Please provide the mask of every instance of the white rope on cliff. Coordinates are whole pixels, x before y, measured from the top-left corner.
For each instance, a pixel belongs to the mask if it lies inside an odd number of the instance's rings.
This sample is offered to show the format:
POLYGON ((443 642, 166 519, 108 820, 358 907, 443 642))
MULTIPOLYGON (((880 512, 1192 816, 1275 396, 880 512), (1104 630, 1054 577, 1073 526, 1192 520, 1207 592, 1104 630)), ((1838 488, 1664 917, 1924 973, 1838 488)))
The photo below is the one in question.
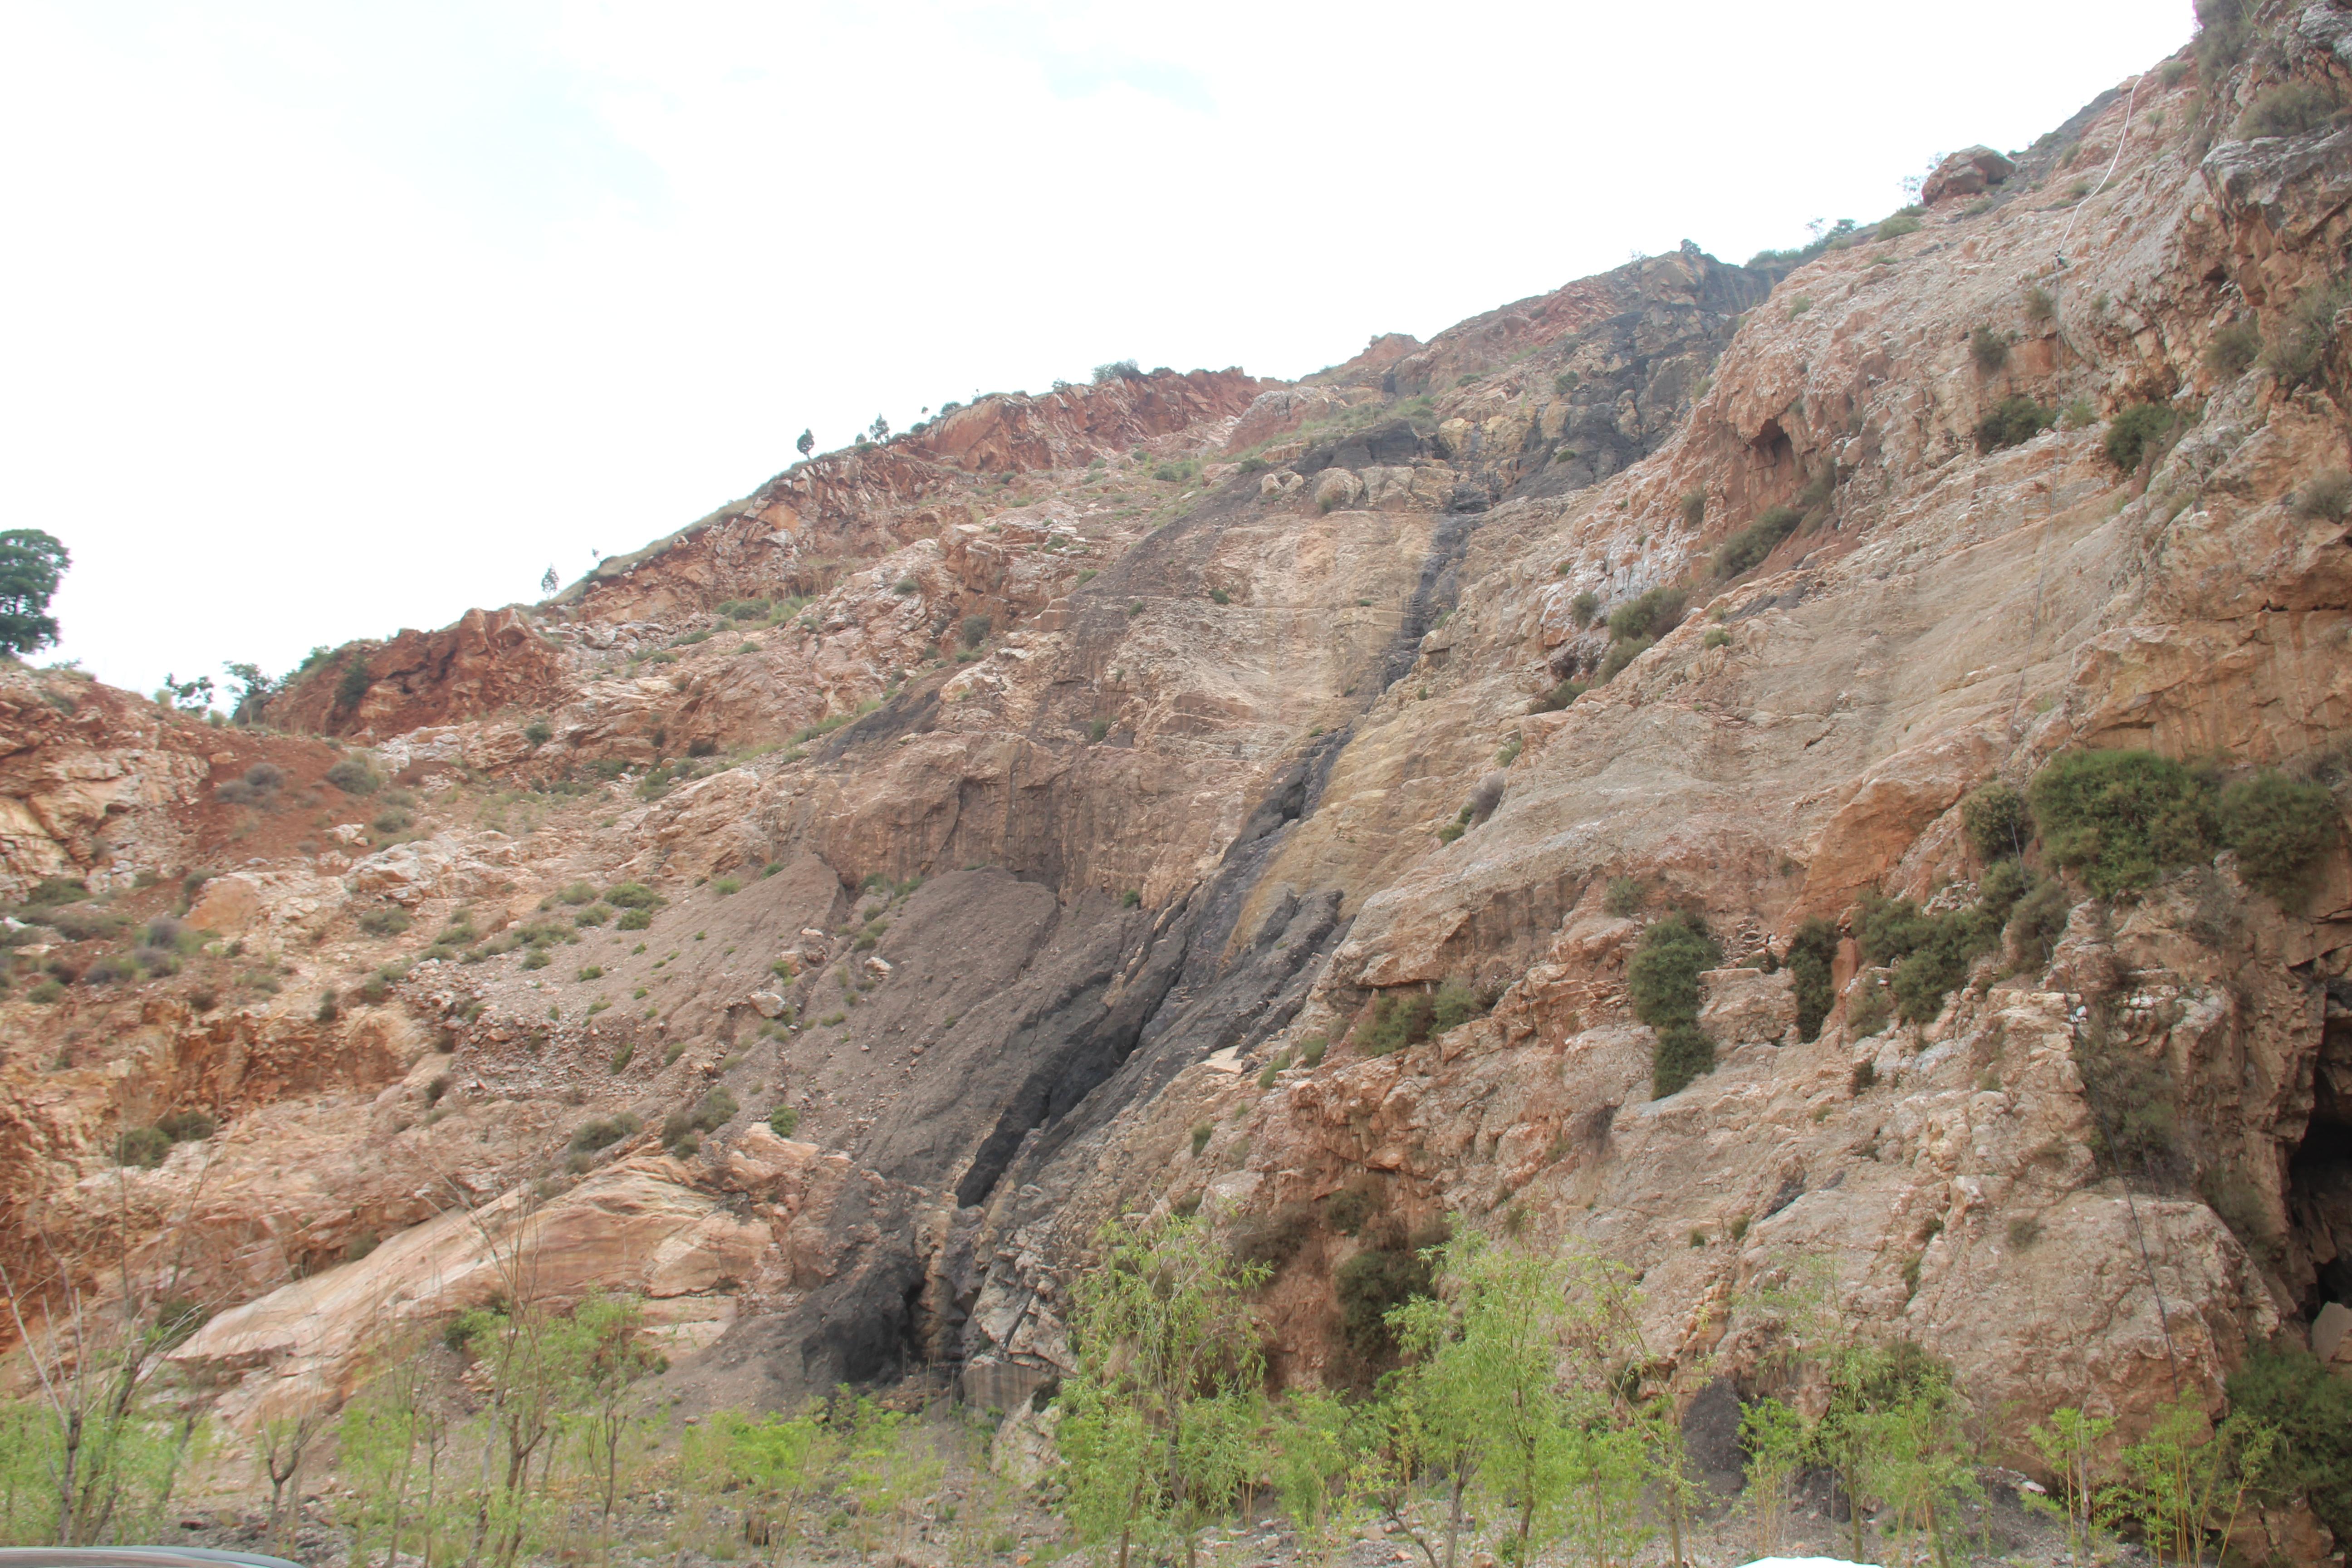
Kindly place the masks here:
POLYGON ((2103 191, 2111 179, 2127 139, 2138 86, 2145 80, 2145 72, 2134 79, 2116 146, 2107 169, 2095 187, 2075 204, 2066 229, 2063 232, 2056 254, 2057 265, 2062 268, 2068 267, 2064 248, 2083 207, 2103 191))

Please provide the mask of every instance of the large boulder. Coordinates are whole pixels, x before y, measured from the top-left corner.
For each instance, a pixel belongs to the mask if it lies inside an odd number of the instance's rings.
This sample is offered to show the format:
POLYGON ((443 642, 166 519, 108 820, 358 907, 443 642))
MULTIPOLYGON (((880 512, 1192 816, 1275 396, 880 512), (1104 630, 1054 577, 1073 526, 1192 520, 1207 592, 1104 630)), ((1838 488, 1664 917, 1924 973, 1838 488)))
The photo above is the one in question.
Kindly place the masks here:
POLYGON ((1939 163, 1922 185, 1921 201, 1929 206, 1948 196, 1971 196, 2007 181, 2014 174, 2016 166, 2011 159, 1987 146, 1976 145, 1951 154, 1939 163))

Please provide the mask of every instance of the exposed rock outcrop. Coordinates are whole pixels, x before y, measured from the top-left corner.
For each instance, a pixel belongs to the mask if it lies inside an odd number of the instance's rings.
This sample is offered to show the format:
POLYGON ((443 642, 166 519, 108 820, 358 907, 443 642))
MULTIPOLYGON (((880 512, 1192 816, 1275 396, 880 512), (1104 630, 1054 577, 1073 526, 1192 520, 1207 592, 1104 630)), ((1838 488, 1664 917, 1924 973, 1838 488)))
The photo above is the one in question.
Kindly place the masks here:
MULTIPOLYGON (((950 411, 915 433, 818 458, 557 596, 363 652, 365 681, 319 670, 271 718, 370 739, 401 800, 337 795, 323 746, 288 738, 278 795, 223 805, 256 745, 110 693, 60 706, 55 676, 0 679, 13 885, 71 870, 140 921, 185 918, 187 964, 0 1005, 16 1103, 0 1127, 7 1212, 90 1253, 116 1222, 94 1197, 115 1132, 194 1102, 226 1126, 128 1181, 143 1270, 189 1237, 223 1315, 181 1353, 228 1378, 244 1415, 336 1394, 374 1333, 478 1300, 531 1208, 561 1293, 626 1287, 669 1304, 682 1399, 777 1404, 925 1361, 1004 1407, 1066 1371, 1068 1284, 1106 1220, 1184 1208, 1229 1234, 1279 1220, 1296 1234, 1264 1301, 1283 1378, 1354 1377, 1331 1278, 1367 1241, 1315 1217, 1343 1189, 1410 1230, 1441 1217, 1603 1252, 1640 1270, 1661 1387, 1702 1360, 1738 1381, 1769 1349, 1754 1287, 1818 1267, 1854 1320, 1942 1354, 2005 1435, 2067 1402, 2140 1426, 2179 1380, 2210 1402, 2251 1344, 2311 1331, 2352 1288, 2352 868, 2338 840, 2289 909, 2216 852, 2116 901, 2063 880, 2049 945, 1981 960, 1931 1020, 1874 1017, 1857 919, 1881 895, 1957 909, 1982 884, 1961 802, 2085 745, 2294 770, 2344 795, 2352 687, 2344 320, 2289 312, 2342 264, 2341 132, 2229 142, 2246 73, 2218 83, 2144 77, 2013 160, 1973 148, 1937 170, 1923 216, 1751 270, 1685 247, 1287 384, 1155 371, 950 411), (1715 1068, 1663 1098, 1626 986, 1643 933, 1672 910, 1702 919, 1724 953, 1700 986, 1715 1068), (2179 1138, 2164 1170, 2120 1164, 2101 1121, 2098 1052, 2128 1052, 2169 1095, 2179 1138), (1829 1017, 1804 1039, 1790 942, 1811 919, 1837 927, 1829 1017), (2239 319, 2316 333, 2294 377, 2210 348, 2239 319), (1445 984, 1473 1016, 1375 1041, 1371 1009, 1445 984)), ((2325 69, 2335 43, 2280 28, 2294 69, 2325 69)), ((80 975, 100 950, 60 929, 44 954, 80 975)))

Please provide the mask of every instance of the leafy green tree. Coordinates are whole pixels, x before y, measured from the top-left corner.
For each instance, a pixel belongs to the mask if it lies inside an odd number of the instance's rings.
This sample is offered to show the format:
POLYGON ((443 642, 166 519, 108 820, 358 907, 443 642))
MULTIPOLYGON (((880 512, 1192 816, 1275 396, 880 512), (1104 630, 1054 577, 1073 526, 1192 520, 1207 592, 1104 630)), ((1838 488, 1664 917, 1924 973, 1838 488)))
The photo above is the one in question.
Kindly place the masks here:
POLYGON ((1806 1459, 1806 1425, 1795 1410, 1777 1398, 1764 1397, 1746 1405, 1741 1415, 1741 1440, 1748 1458, 1743 1496, 1758 1531, 1756 1554, 1764 1559, 1779 1555, 1792 1500, 1793 1484, 1806 1459))
POLYGON ((804 460, 814 451, 814 440, 812 430, 804 429, 795 442, 795 447, 804 460))
POLYGON ((1062 1394, 1065 1415, 1058 1436, 1068 1476, 1072 1519, 1087 1540, 1117 1542, 1116 1561, 1126 1568, 1135 1542, 1181 1539, 1189 1565, 1194 1559, 1199 1531, 1227 1504, 1252 1450, 1243 1415, 1264 1379, 1262 1360, 1245 1294, 1266 1278, 1263 1266, 1235 1266, 1197 1219, 1170 1217, 1129 1227, 1108 1224, 1097 1236, 1098 1260, 1079 1276, 1071 1326, 1079 1370, 1062 1394))
POLYGON ((351 1495, 341 1511, 352 1534, 350 1559, 353 1568, 364 1568, 370 1542, 382 1539, 383 1568, 394 1568, 409 1531, 420 1534, 426 1562, 432 1561, 430 1491, 428 1486, 446 1442, 447 1420, 432 1397, 427 1363, 413 1340, 390 1344, 373 1372, 344 1405, 338 1424, 338 1468, 351 1495))
POLYGON ((215 695, 214 683, 209 677, 200 677, 185 682, 177 681, 168 671, 157 694, 158 703, 185 713, 201 713, 210 707, 215 695))
POLYGON ((2047 1427, 2033 1425, 2026 1433, 2059 1483, 2054 1496, 2025 1493, 2027 1507, 2063 1520, 2070 1557, 2078 1563, 2100 1556, 2103 1533, 2097 1502, 2105 1478, 2099 1459, 2104 1441, 2116 1424, 2114 1418, 2087 1416, 2076 1407, 2060 1407, 2053 1412, 2047 1427))
POLYGON ((236 686, 235 701, 230 717, 232 722, 243 726, 260 721, 268 700, 281 689, 282 683, 264 673, 257 665, 247 662, 228 662, 224 665, 225 670, 236 686))
POLYGON ((747 1514, 747 1532, 779 1552, 799 1535, 801 1514, 821 1492, 842 1451, 837 1434, 812 1415, 790 1418, 774 1415, 756 1423, 735 1414, 724 1419, 730 1467, 751 1495, 752 1514, 747 1514), (759 1521, 756 1529, 748 1528, 753 1516, 759 1521))
POLYGON ((567 1416, 588 1465, 588 1476, 598 1506, 600 1547, 609 1560, 613 1521, 624 1479, 624 1463, 647 1423, 631 1405, 631 1393, 636 1382, 662 1368, 664 1359, 638 1342, 646 1321, 643 1302, 633 1297, 598 1294, 583 1302, 572 1313, 571 1352, 579 1358, 575 1391, 580 1405, 567 1416))
MULTIPOLYGON (((1412 1299, 1391 1315, 1410 1364, 1393 1382, 1397 1396, 1411 1402, 1447 1479, 1450 1495, 1444 1562, 1451 1568, 1457 1555, 1465 1492, 1475 1492, 1510 1519, 1509 1561, 1523 1565, 1570 1526, 1568 1493, 1581 1481, 1593 1489, 1584 1501, 1594 1502, 1632 1467, 1639 1493, 1640 1453, 1607 1433, 1619 1426, 1602 1378, 1563 1380, 1561 1368, 1596 1367, 1617 1340, 1619 1299, 1591 1260, 1559 1260, 1486 1246, 1482 1237, 1465 1231, 1438 1254, 1438 1296, 1412 1299), (1572 1271, 1604 1289, 1570 1294, 1572 1271)), ((1611 1512, 1608 1527, 1595 1535, 1613 1535, 1619 1519, 1611 1512)))
POLYGON ((2235 1414, 2216 1427, 2200 1405, 2186 1396, 2160 1409, 2144 1439, 2123 1449, 2121 1463, 2124 1479, 2106 1491, 2105 1503, 2114 1513, 2139 1524, 2144 1542, 2158 1568, 2166 1563, 2197 1565, 2209 1547, 2227 1541, 2251 1494, 2263 1484, 2276 1458, 2277 1431, 2235 1414))
POLYGON ((1284 1510, 1318 1562, 1327 1563, 1363 1511, 1363 1480, 1372 1436, 1365 1417, 1334 1394, 1320 1390, 1296 1394, 1276 1416, 1273 1432, 1274 1480, 1284 1510))
POLYGON ((58 625, 47 607, 71 559, 68 551, 56 537, 36 528, 0 531, 0 654, 16 658, 56 643, 60 632, 58 625))

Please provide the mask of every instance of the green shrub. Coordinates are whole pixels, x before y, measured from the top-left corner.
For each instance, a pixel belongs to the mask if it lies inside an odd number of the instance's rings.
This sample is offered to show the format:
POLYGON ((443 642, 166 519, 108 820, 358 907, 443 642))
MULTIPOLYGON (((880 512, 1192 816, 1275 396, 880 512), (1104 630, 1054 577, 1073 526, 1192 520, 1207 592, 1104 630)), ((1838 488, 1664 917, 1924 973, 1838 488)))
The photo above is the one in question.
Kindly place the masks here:
POLYGON ((987 639, 992 628, 992 620, 989 616, 982 614, 965 616, 961 624, 961 636, 965 647, 976 649, 987 639))
POLYGON ((1569 707, 1590 688, 1588 683, 1570 679, 1562 679, 1535 701, 1532 710, 1538 712, 1560 711, 1569 707))
POLYGON ((1714 1044, 1694 1022, 1675 1020, 1658 1028, 1653 1060, 1653 1098, 1662 1099, 1680 1091, 1698 1077, 1712 1071, 1716 1062, 1714 1044))
POLYGON ((2154 455, 2174 430, 2176 420, 2171 409, 2163 405, 2139 403, 2126 406, 2112 418, 2103 444, 2105 455, 2117 468, 2128 474, 2137 471, 2145 459, 2154 455))
POLYGON ((690 1138, 698 1149, 699 1144, 698 1132, 716 1131, 738 1112, 739 1107, 731 1094, 722 1086, 713 1086, 693 1107, 673 1111, 665 1120, 661 1135, 663 1144, 682 1158, 692 1152, 678 1147, 690 1138))
POLYGON ((1287 1203, 1262 1215, 1246 1215, 1234 1225, 1231 1245, 1234 1257, 1240 1263, 1277 1270, 1297 1255, 1313 1230, 1317 1211, 1306 1203, 1287 1203))
POLYGON ((1980 325, 1971 331, 1969 341, 1970 357, 1979 371, 1987 376, 1996 374, 2006 366, 2010 353, 2010 344, 2007 339, 1989 325, 1980 325))
POLYGON ((574 880, 559 890, 555 895, 556 900, 566 906, 576 907, 594 902, 598 895, 591 884, 584 880, 574 880))
POLYGON ((1191 1150, 1193 1156, 1199 1157, 1213 1135, 1213 1127, 1206 1122, 1195 1125, 1191 1133, 1191 1150))
POLYGON ((1580 377, 1577 372, 1570 370, 1560 372, 1555 376, 1553 385, 1557 395, 1564 397, 1572 393, 1580 383, 1580 377))
POLYGON ((1962 802, 1963 825, 1969 842, 1981 861, 1988 863, 2020 855, 2034 835, 2031 812, 2022 795, 1997 778, 1970 792, 1962 802))
POLYGON ((1334 1294, 1340 1308, 1342 1330, 1350 1351, 1369 1362, 1393 1352, 1394 1341, 1389 1316, 1413 1298, 1429 1295, 1434 1288, 1432 1265, 1423 1254, 1447 1240, 1447 1226, 1440 1220, 1406 1237, 1387 1238, 1391 1244, 1361 1250, 1342 1263, 1333 1275, 1334 1294))
POLYGON ((523 727, 522 734, 527 742, 534 748, 545 744, 552 736, 551 726, 543 719, 534 719, 523 727))
POLYGON ((336 688, 334 707, 346 711, 354 709, 365 697, 373 683, 362 651, 355 647, 349 654, 344 669, 336 688))
POLYGON ((2266 1481, 2289 1496, 2299 1492, 2338 1542, 2352 1540, 2352 1381, 2333 1373, 2304 1347, 2286 1342, 2252 1350, 2244 1365, 2225 1383, 2232 1414, 2276 1433, 2279 1440, 2266 1481))
POLYGON ((361 930, 367 934, 382 937, 400 934, 410 929, 413 922, 407 912, 396 907, 368 910, 359 916, 356 922, 361 930))
POLYGON ((1706 497, 1703 490, 1692 490, 1684 496, 1680 503, 1680 516, 1685 526, 1695 530, 1700 527, 1704 521, 1706 510, 1706 497))
POLYGON ((1221 587, 1213 587, 1209 592, 1209 596, 1213 603, 1221 605, 1231 605, 1231 593, 1221 587))
POLYGON ((1636 1017, 1655 1028, 1678 1019, 1696 1021, 1701 1000, 1697 980, 1698 973, 1719 965, 1722 951, 1694 918, 1677 913, 1656 921, 1646 930, 1628 970, 1629 999, 1636 1017))
POLYGON ((151 1169, 159 1166, 169 1154, 173 1140, 159 1128, 151 1126, 124 1130, 117 1139, 114 1152, 117 1163, 123 1166, 151 1169))
POLYGON ((2294 80, 2270 87, 2258 94, 2237 121, 2236 133, 2242 139, 2294 136, 2329 124, 2342 105, 2333 88, 2312 80, 2294 80))
POLYGON ((1307 1037, 1299 1042, 1297 1062, 1302 1068, 1312 1068, 1318 1066, 1325 1056, 1328 1047, 1328 1037, 1319 1034, 1307 1037))
POLYGON ((2053 879, 2039 881, 2014 907, 2005 932, 2014 962, 2026 969, 2037 972, 2046 967, 2065 931, 2071 911, 2063 886, 2053 879))
POLYGON ((2258 327, 2251 321, 2239 321, 2219 330, 2209 342, 2203 353, 2204 363, 2214 374, 2223 380, 2234 380, 2255 363, 2261 352, 2262 342, 2258 327))
POLYGON ((742 884, 740 879, 732 877, 721 877, 712 880, 710 886, 715 895, 722 897, 730 896, 740 890, 742 884))
POLYGON ((2341 522, 2352 510, 2352 474, 2338 468, 2321 471, 2308 480, 2294 493, 2294 510, 2298 517, 2310 521, 2341 522))
POLYGON ((2032 813, 2052 861, 2062 868, 2079 870, 2090 889, 2102 899, 2152 883, 2163 869, 2200 860, 2209 856, 2213 826, 2210 786, 2177 762, 2146 751, 2086 751, 2065 753, 2047 763, 2033 779, 2030 793, 2032 813))
POLYGON ((1608 628, 1612 639, 1646 639, 1653 641, 1673 630, 1682 619, 1686 599, 1683 591, 1660 585, 1617 607, 1608 617, 1608 628))
MULTIPOLYGON (((1873 978, 1853 988, 1848 1005, 1848 1025, 1855 1038, 1864 1038, 1877 1034, 1892 1021, 1893 1012, 1886 986, 1873 978)), ((1872 1086, 1875 1080, 1874 1066, 1866 1060, 1856 1068, 1852 1084, 1857 1092, 1872 1086)))
POLYGON ((625 910, 652 909, 667 901, 643 883, 624 882, 607 889, 604 898, 607 903, 625 910))
POLYGON ((1732 639, 1729 632, 1720 627, 1709 629, 1703 639, 1704 648, 1712 649, 1728 646, 1732 639))
POLYGON ((1104 740, 1111 729, 1110 721, 1104 719, 1097 719, 1088 721, 1087 731, 1089 742, 1097 743, 1104 740))
POLYGON ((1328 1228, 1339 1235, 1356 1236, 1379 1209, 1375 1190, 1360 1185, 1352 1185, 1333 1194, 1326 1199, 1323 1207, 1323 1220, 1328 1228))
POLYGON ((1570 609, 1572 620, 1579 628, 1591 627, 1597 616, 1601 601, 1597 593, 1588 590, 1579 593, 1570 602, 1570 609))
POLYGON ((2245 14, 2245 0, 2196 0, 2195 12, 2199 25, 2196 58, 2201 81, 2210 88, 2242 58, 2250 37, 2250 20, 2245 14))
POLYGON ((2177 1098, 2167 1066, 2112 1037, 2096 1019, 2075 1037, 2073 1055, 2094 1115, 2094 1152, 2104 1167, 2168 1184, 2179 1183, 2189 1173, 2189 1163, 2182 1154, 2177 1098))
POLYGON ((1412 991, 1399 994, 1383 994, 1375 1000, 1367 1022, 1359 1028, 1356 1037, 1359 1049, 1367 1056, 1384 1056, 1409 1046, 1421 1044, 1428 1038, 1434 1022, 1435 1007, 1434 998, 1424 991, 1412 991))
POLYGON ((1619 876, 1610 879, 1604 891, 1603 907, 1606 913, 1615 918, 1628 918, 1637 911, 1642 902, 1642 889, 1639 882, 1632 876, 1619 876))
POLYGON ((210 1115, 203 1110, 191 1109, 168 1113, 157 1121, 155 1128, 172 1142, 202 1142, 214 1136, 217 1130, 217 1124, 210 1115))
POLYGON ((84 880, 58 877, 48 877, 41 879, 26 897, 25 903, 27 907, 41 908, 71 902, 88 896, 88 889, 84 880))
POLYGON ((1792 975, 1800 1037, 1808 1041, 1817 1038, 1822 1025, 1834 1006, 1833 965, 1841 940, 1833 923, 1817 915, 1803 921, 1791 940, 1786 963, 1792 975))
POLYGON ((37 983, 26 992, 27 1000, 37 1005, 53 1005, 63 998, 65 992, 63 985, 52 979, 37 983))
POLYGON ((1120 903, 1123 908, 1132 909, 1139 906, 1141 895, 1139 889, 1125 889, 1120 896, 1120 903))
POLYGON ((1596 671, 1597 683, 1606 684, 1643 654, 1655 645, 1656 637, 1644 637, 1637 638, 1619 640, 1613 643, 1596 671))
POLYGON ((1721 963, 1721 950, 1694 917, 1675 913, 1648 927, 1628 969, 1628 995, 1634 1016, 1654 1030, 1658 1039, 1654 1053, 1653 1093, 1658 1099, 1675 1092, 1714 1065, 1713 1046, 1696 1025, 1701 1001, 1698 974, 1721 963))
POLYGON ((1906 209, 1881 221, 1876 227, 1875 237, 1880 240, 1888 240, 1917 232, 1922 226, 1919 216, 1906 209))
POLYGON ((2030 285, 2021 291, 2021 301, 2025 316, 2029 322, 2039 328, 2045 328, 2056 321, 2057 310, 2055 299, 2047 289, 2036 285, 2030 285))
POLYGON ((792 1106, 780 1106, 772 1110, 768 1119, 769 1127, 777 1136, 789 1139, 795 1135, 800 1119, 800 1111, 792 1106))
POLYGON ((364 796, 374 794, 383 783, 362 758, 346 756, 328 769, 323 776, 326 783, 349 795, 364 796))
POLYGON ((1975 438, 1980 454, 2024 443, 2052 426, 2058 417, 2058 410, 2020 393, 2006 397, 1976 426, 1975 438))
POLYGON ((625 1112, 614 1117, 593 1119, 583 1124, 573 1134, 569 1146, 573 1152, 595 1152, 632 1136, 640 1130, 642 1124, 636 1117, 625 1112))
POLYGON ((1727 539, 1715 553, 1711 571, 1719 581, 1737 577, 1761 563, 1780 542, 1795 531, 1804 515, 1792 507, 1772 507, 1747 527, 1727 539))
POLYGON ((2221 792, 2218 812, 2221 840, 2236 853, 2242 877, 2285 908, 2300 908, 2323 859, 2342 835, 2342 820, 2329 790, 2316 784, 2294 780, 2276 772, 2265 771, 2231 784, 2221 792))
POLYGON ((2298 385, 2313 377, 2320 369, 2334 338, 2334 318, 2352 298, 2352 281, 2339 279, 2308 289, 2282 312, 2261 357, 2263 366, 2287 386, 2298 385))
POLYGON ((1432 1029, 1433 1033, 1444 1033, 1487 1011, 1487 1005, 1465 984, 1459 979, 1448 977, 1439 987, 1433 999, 1432 1029))

